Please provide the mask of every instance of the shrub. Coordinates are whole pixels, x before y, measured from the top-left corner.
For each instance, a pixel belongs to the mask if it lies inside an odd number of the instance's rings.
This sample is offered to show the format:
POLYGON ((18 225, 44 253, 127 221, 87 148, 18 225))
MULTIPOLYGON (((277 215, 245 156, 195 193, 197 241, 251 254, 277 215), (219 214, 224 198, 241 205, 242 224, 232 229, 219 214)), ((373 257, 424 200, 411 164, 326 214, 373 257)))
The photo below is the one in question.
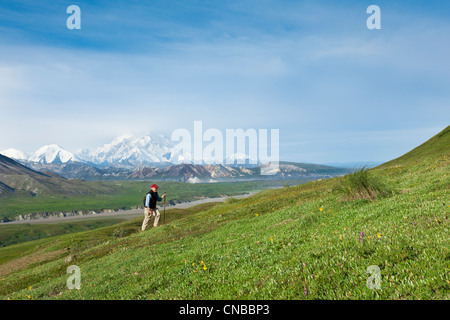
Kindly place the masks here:
POLYGON ((117 229, 115 229, 112 234, 112 237, 115 238, 115 239, 124 237, 129 235, 131 233, 128 230, 121 228, 117 229))
POLYGON ((389 195, 390 189, 380 178, 375 176, 368 171, 366 167, 362 167, 351 174, 346 175, 340 179, 337 180, 337 184, 333 189, 334 192, 337 192, 343 195, 344 200, 352 200, 363 199, 374 200, 378 197, 381 197, 389 195))

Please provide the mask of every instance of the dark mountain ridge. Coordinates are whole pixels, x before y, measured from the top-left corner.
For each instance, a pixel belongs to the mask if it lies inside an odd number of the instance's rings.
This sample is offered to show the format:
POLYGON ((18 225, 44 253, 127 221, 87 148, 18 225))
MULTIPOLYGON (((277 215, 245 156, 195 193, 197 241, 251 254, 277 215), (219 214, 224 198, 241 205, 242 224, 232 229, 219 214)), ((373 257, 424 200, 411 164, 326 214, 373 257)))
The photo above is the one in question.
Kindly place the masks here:
POLYGON ((69 195, 76 194, 90 194, 97 191, 85 183, 81 180, 69 180, 61 176, 50 170, 42 172, 34 170, 12 159, 2 155, 0 155, 0 196, 8 196, 17 193, 27 193, 36 196, 40 194, 65 194, 69 195))

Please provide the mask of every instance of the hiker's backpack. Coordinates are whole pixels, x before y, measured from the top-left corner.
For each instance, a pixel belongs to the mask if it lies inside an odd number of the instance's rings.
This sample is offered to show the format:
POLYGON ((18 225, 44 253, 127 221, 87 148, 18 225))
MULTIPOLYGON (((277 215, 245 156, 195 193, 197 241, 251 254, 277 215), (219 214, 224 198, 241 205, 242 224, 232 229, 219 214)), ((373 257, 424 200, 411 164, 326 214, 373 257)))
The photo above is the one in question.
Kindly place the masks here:
POLYGON ((147 196, 150 192, 147 192, 143 199, 143 206, 145 207, 146 198, 147 196))

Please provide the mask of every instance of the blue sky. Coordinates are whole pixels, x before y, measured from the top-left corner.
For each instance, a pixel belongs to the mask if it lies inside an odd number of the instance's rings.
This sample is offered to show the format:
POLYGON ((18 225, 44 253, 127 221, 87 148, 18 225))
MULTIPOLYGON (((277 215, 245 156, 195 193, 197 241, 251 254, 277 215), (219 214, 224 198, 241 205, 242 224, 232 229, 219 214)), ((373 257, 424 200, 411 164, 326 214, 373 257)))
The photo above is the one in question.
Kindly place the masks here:
POLYGON ((245 1, 2 1, 0 5, 0 123, 0 150, 15 148, 31 153, 45 144, 55 143, 72 152, 82 148, 95 148, 123 134, 143 135, 148 132, 169 134, 178 127, 193 130, 193 121, 202 120, 204 129, 280 129, 280 160, 319 163, 365 161, 386 161, 405 153, 449 125, 450 113, 450 19, 450 3, 442 1, 245 1), (68 30, 66 8, 74 3, 81 8, 81 30, 68 30), (366 8, 373 3, 381 8, 381 30, 368 30, 366 8))

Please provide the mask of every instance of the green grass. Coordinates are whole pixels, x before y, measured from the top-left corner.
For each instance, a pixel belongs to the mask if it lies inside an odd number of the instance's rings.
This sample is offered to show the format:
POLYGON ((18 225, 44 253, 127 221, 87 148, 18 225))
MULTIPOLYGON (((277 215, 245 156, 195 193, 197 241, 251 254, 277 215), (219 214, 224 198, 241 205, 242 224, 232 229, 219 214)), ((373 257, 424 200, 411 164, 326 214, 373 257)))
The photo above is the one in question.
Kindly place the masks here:
MULTIPOLYGON (((388 186, 396 186, 388 194, 370 199, 362 197, 349 197, 343 200, 335 185, 346 184, 347 176, 275 190, 266 190, 247 198, 174 212, 167 215, 166 224, 143 232, 138 232, 142 219, 131 220, 114 226, 68 235, 59 236, 0 249, 0 258, 17 251, 20 255, 0 265, 0 297, 4 299, 251 299, 450 299, 449 253, 449 149, 445 148, 435 152, 421 154, 419 148, 414 158, 371 169, 369 173, 388 186), (79 266, 81 271, 81 290, 69 290, 66 285, 67 277, 66 268, 72 264, 79 266), (381 278, 380 289, 369 289, 366 284, 370 276, 366 270, 371 266, 378 266, 381 278), (70 254, 72 261, 64 262, 70 254), (31 259, 40 256, 39 262, 31 259)), ((438 145, 448 146, 449 133, 441 137, 448 143, 438 145)))

